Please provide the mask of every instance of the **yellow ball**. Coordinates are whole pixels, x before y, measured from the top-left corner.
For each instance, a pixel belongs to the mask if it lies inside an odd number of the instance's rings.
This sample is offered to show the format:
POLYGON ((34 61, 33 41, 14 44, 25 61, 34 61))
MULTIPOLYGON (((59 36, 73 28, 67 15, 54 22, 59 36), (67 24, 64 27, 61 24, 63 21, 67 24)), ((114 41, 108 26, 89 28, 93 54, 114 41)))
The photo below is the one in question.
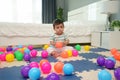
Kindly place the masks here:
POLYGON ((6 61, 10 62, 14 61, 14 56, 11 52, 10 54, 7 54, 6 57, 6 61))
POLYGON ((69 58, 70 57, 72 56, 72 50, 67 50, 69 58))
POLYGON ((45 49, 45 50, 50 46, 47 44, 45 45, 44 45, 43 49, 45 49))
POLYGON ((84 45, 84 49, 85 51, 89 51, 90 50, 90 46, 86 45, 85 47, 84 45))

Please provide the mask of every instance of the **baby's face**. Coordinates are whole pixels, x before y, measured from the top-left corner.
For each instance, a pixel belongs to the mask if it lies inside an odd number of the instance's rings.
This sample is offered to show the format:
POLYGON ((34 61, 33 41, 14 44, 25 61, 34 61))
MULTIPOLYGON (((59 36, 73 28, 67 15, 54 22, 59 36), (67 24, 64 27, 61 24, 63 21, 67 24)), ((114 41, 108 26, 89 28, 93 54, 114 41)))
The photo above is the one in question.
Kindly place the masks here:
POLYGON ((57 35, 59 35, 63 34, 64 29, 64 25, 63 24, 59 24, 54 26, 56 27, 54 29, 57 35))

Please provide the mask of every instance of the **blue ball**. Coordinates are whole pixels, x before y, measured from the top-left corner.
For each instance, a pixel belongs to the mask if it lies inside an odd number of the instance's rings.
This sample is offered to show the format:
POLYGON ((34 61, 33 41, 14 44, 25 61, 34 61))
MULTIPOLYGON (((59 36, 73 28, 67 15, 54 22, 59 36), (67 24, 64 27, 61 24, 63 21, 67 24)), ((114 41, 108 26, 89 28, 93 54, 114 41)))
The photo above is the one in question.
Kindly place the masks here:
POLYGON ((106 70, 101 70, 98 74, 98 80, 112 80, 112 77, 110 73, 106 70))
POLYGON ((30 52, 30 51, 27 47, 24 51, 24 53, 25 53, 29 54, 30 52))
POLYGON ((16 47, 21 48, 23 47, 23 45, 19 45, 16 47))
POLYGON ((39 69, 40 68, 31 68, 28 75, 30 79, 31 80, 36 80, 40 78, 41 73, 39 69))
POLYGON ((116 62, 116 61, 114 57, 109 57, 106 59, 112 60, 115 64, 116 62))
POLYGON ((65 75, 72 75, 72 72, 73 74, 74 69, 73 65, 69 63, 66 63, 63 67, 63 71, 65 75))

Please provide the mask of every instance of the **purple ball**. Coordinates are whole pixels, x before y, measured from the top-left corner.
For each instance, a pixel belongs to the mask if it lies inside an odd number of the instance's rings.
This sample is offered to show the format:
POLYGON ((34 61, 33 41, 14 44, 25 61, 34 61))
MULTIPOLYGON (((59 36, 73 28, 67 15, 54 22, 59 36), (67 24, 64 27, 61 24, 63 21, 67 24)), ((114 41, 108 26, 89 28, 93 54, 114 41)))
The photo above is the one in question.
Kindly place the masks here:
POLYGON ((26 61, 30 61, 31 58, 30 54, 25 53, 24 56, 24 60, 26 61))
POLYGON ((10 46, 9 46, 6 48, 7 52, 12 51, 14 49, 10 46))
POLYGON ((108 59, 106 60, 105 61, 105 67, 109 69, 110 69, 114 68, 115 64, 114 61, 108 59))
POLYGON ((105 58, 101 56, 97 58, 97 61, 98 65, 103 66, 104 66, 105 62, 105 58))
POLYGON ((118 69, 115 69, 114 74, 115 78, 117 79, 115 80, 120 80, 120 68, 116 68, 118 69))
POLYGON ((23 66, 21 69, 21 74, 24 78, 28 78, 29 69, 30 71, 31 67, 29 66, 23 66))
POLYGON ((47 80, 60 80, 59 74, 58 76, 56 73, 52 73, 48 75, 46 79, 47 80))

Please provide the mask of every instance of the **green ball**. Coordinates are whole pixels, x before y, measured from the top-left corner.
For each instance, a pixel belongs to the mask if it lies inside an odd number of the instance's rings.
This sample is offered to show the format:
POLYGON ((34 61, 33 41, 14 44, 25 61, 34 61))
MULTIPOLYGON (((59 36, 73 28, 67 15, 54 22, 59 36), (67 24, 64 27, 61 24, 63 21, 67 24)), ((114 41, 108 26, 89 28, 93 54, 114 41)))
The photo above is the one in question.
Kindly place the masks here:
POLYGON ((80 51, 81 49, 81 47, 78 43, 75 47, 76 50, 80 51))
POLYGON ((21 52, 17 50, 17 51, 14 52, 14 55, 16 59, 16 54, 21 53, 21 52))
POLYGON ((23 54, 20 52, 19 52, 14 55, 16 55, 16 59, 19 61, 22 61, 23 59, 23 54))
POLYGON ((3 54, 3 52, 0 52, 0 54, 3 54))

